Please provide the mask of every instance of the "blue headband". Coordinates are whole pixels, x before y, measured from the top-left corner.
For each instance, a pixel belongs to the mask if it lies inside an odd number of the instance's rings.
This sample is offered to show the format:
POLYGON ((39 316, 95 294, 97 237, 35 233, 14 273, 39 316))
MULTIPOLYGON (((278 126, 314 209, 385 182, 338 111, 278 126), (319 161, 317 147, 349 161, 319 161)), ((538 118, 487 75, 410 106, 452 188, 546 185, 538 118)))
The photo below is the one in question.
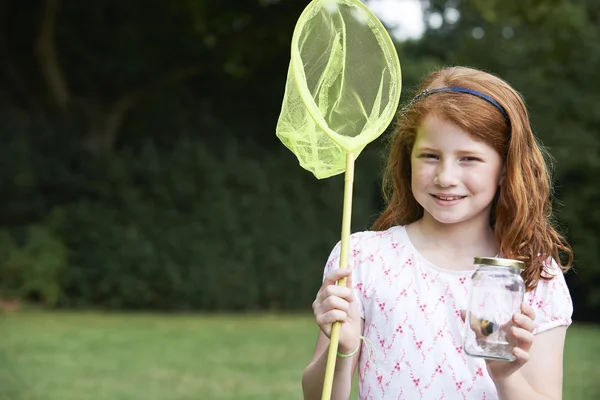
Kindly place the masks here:
POLYGON ((426 89, 414 97, 412 101, 406 106, 404 113, 415 103, 421 99, 426 97, 432 94, 442 92, 453 92, 470 94, 480 98, 488 102, 496 107, 501 113, 505 118, 510 134, 511 128, 510 119, 505 109, 495 100, 489 96, 478 91, 466 88, 458 87, 441 87, 443 88, 430 89, 426 89))

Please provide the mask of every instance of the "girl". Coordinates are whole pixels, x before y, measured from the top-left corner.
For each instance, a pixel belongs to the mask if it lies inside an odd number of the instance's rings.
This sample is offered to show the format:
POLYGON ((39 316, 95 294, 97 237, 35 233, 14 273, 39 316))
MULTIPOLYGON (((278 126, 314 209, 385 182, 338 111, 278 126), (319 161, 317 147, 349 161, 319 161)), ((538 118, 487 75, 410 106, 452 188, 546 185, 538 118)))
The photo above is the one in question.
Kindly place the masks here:
POLYGON ((329 257, 322 286, 313 304, 316 321, 321 328, 312 361, 305 370, 302 383, 305 399, 320 399, 332 322, 341 321, 340 338, 331 399, 349 399, 354 371, 358 365, 359 399, 508 399, 513 400, 560 399, 562 395, 562 362, 566 329, 571 324, 572 302, 563 274, 572 264, 572 250, 551 224, 551 182, 544 155, 532 132, 525 105, 517 92, 501 79, 479 70, 457 67, 439 70, 426 78, 420 92, 403 111, 391 141, 389 160, 384 180, 387 207, 374 224, 373 231, 351 234, 349 268, 339 269, 339 242, 329 257), (499 256, 523 261, 526 266, 523 276, 528 287, 521 313, 515 314, 510 334, 516 343, 513 362, 489 361, 465 355, 461 346, 469 280, 473 272, 473 260, 475 256, 492 257, 499 256), (336 281, 348 276, 348 287, 337 286, 336 281), (558 253, 568 260, 562 264, 558 253))

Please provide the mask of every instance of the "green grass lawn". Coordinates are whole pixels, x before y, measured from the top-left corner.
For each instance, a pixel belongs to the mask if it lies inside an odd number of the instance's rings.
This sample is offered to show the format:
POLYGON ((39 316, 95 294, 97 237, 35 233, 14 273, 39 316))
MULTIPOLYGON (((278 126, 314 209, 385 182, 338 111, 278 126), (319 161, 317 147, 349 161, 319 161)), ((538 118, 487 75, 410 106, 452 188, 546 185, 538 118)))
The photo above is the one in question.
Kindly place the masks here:
MULTIPOLYGON (((311 357, 317 329, 310 316, 176 316, 133 314, 52 313, 27 312, 0 316, 0 400, 182 400, 186 399, 235 400, 301 399, 300 379, 303 368, 311 357)), ((576 324, 569 330, 565 359, 565 399, 582 400, 600 399, 600 368, 594 363, 600 356, 600 327, 584 327, 576 324)))

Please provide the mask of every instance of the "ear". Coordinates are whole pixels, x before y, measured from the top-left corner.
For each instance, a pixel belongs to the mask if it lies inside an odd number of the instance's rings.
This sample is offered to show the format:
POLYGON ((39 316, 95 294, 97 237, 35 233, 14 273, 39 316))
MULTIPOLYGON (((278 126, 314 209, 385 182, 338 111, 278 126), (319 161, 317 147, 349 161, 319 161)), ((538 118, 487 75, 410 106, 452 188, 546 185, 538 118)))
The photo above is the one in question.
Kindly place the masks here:
POLYGON ((504 165, 502 168, 501 175, 499 179, 498 186, 503 186, 504 182, 505 182, 506 174, 506 168, 504 165))

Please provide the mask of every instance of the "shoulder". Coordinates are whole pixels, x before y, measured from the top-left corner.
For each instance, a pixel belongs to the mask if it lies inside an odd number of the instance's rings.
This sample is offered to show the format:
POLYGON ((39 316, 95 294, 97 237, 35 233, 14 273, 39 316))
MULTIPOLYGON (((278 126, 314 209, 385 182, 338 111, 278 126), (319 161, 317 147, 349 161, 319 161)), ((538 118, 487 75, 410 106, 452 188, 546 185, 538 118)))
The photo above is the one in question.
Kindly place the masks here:
POLYGON ((543 264, 543 270, 541 274, 542 279, 539 280, 535 289, 533 291, 539 295, 544 294, 549 294, 553 295, 558 294, 562 294, 570 299, 570 293, 566 282, 564 273, 556 261, 552 258, 548 258, 543 264))
POLYGON ((401 225, 396 225, 385 230, 379 231, 363 231, 354 233, 351 235, 353 243, 359 244, 365 246, 382 245, 394 243, 405 243, 407 236, 405 226, 401 225))
MULTIPOLYGON (((376 248, 379 246, 385 246, 394 243, 404 242, 406 234, 404 226, 394 226, 386 230, 378 231, 367 230, 355 232, 350 235, 350 248, 363 248, 367 249, 372 248, 376 248)), ((334 248, 334 252, 336 249, 338 252, 342 242, 338 241, 334 248)))
POLYGON ((350 257, 356 257, 363 258, 369 256, 377 255, 380 257, 387 258, 392 255, 398 256, 398 250, 404 248, 408 244, 405 226, 395 226, 386 230, 380 231, 367 231, 357 232, 351 235, 350 245, 349 247, 351 252, 350 257))
POLYGON ((552 279, 558 277, 564 277, 564 274, 560 267, 554 258, 550 257, 542 263, 543 267, 542 276, 546 278, 552 279))
POLYGON ((536 320, 537 328, 535 333, 540 333, 557 326, 569 326, 572 321, 573 305, 571 296, 563 272, 554 259, 548 259, 544 264, 544 269, 542 275, 545 279, 541 279, 533 290, 527 293, 527 299, 529 303, 534 309, 536 313, 536 320))
MULTIPOLYGON (((404 226, 395 226, 383 231, 360 231, 351 234, 348 249, 348 259, 350 264, 356 267, 362 264, 366 264, 398 255, 397 250, 406 246, 406 234, 404 226)), ((333 267, 338 263, 341 250, 341 243, 339 240, 331 252, 328 262, 329 269, 333 267)))

